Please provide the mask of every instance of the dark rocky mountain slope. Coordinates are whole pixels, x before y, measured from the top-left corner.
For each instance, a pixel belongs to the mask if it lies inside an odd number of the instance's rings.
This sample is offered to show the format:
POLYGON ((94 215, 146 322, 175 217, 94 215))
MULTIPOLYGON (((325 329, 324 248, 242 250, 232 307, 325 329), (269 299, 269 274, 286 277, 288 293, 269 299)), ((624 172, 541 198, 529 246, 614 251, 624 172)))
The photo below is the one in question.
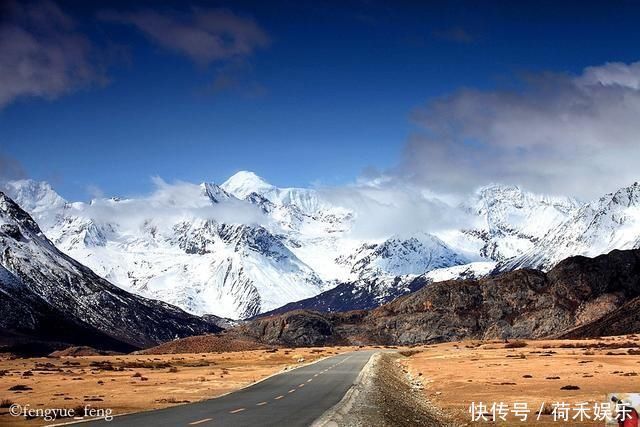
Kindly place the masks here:
POLYGON ((573 337, 634 333, 640 332, 637 307, 640 294, 640 250, 616 251, 590 259, 582 256, 567 258, 547 273, 526 269, 509 272, 478 280, 445 281, 429 285, 370 311, 365 310, 342 313, 322 313, 300 310, 258 319, 240 326, 236 332, 266 343, 287 345, 354 344, 408 344, 438 342, 465 339, 541 338, 560 335, 572 331, 573 337))
POLYGON ((431 282, 425 275, 411 278, 398 277, 384 277, 360 279, 356 281, 342 283, 335 287, 313 297, 290 303, 271 311, 260 314, 256 318, 268 317, 273 315, 286 313, 295 310, 308 310, 324 312, 340 312, 356 310, 365 310, 372 309, 408 293, 416 291, 431 282))

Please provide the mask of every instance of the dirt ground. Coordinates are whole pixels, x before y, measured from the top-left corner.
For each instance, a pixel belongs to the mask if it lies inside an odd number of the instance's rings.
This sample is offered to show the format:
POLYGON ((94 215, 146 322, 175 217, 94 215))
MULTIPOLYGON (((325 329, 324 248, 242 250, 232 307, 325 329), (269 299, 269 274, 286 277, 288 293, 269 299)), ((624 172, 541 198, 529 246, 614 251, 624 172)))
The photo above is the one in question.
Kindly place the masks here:
MULTIPOLYGON (((491 419, 491 403, 505 402, 511 409, 515 402, 526 402, 530 411, 528 423, 541 426, 557 426, 549 412, 553 402, 565 402, 572 406, 582 402, 605 402, 607 393, 640 392, 640 335, 586 340, 498 341, 470 341, 411 347, 372 347, 387 351, 396 351, 403 355, 393 361, 404 374, 409 389, 445 420, 454 420, 454 425, 471 425, 469 407, 472 402, 487 404, 486 418, 491 419), (546 406, 538 421, 536 413, 544 402, 546 406)), ((8 406, 13 403, 39 408, 76 408, 88 405, 95 409, 112 409, 114 414, 159 408, 213 397, 236 390, 275 373, 311 362, 318 359, 355 349, 349 347, 264 350, 218 353, 92 356, 16 359, 0 359, 0 426, 36 426, 46 424, 40 419, 29 420, 10 416, 8 406), (25 390, 9 390, 17 386, 25 390)), ((499 421, 481 424, 516 425, 518 420, 510 413, 506 422, 499 421)), ((568 425, 590 425, 573 420, 568 425)), ((381 393, 381 402, 390 400, 381 393)))
POLYGON ((158 408, 214 397, 238 389, 275 373, 311 362, 317 359, 352 350, 348 347, 316 348, 265 350, 219 353, 159 355, 82 356, 78 357, 11 359, 0 359, 0 412, 0 426, 34 426, 46 424, 41 419, 28 420, 10 415, 8 406, 14 403, 24 405, 29 404, 31 408, 76 408, 88 405, 95 409, 112 409, 114 414, 158 408), (8 390, 17 386, 27 390, 8 390))
MULTIPOLYGON (((544 414, 549 412, 555 402, 564 402, 570 405, 570 417, 576 414, 575 405, 587 401, 592 409, 594 402, 607 402, 607 394, 612 392, 621 393, 640 392, 640 336, 631 335, 588 340, 571 340, 523 341, 507 344, 501 341, 484 342, 472 341, 416 347, 409 352, 410 356, 400 361, 414 387, 432 404, 443 409, 461 424, 471 424, 471 414, 469 408, 472 402, 488 404, 487 419, 491 420, 490 404, 504 402, 513 410, 513 402, 526 402, 530 412, 527 423, 538 425, 560 425, 560 421, 554 422, 552 414, 542 415, 538 421, 536 413, 545 402, 544 414)), ((506 423, 498 419, 497 424, 523 424, 510 411, 506 423)), ((586 420, 572 419, 567 425, 590 425, 586 420)), ((601 420, 597 425, 605 425, 601 420)))

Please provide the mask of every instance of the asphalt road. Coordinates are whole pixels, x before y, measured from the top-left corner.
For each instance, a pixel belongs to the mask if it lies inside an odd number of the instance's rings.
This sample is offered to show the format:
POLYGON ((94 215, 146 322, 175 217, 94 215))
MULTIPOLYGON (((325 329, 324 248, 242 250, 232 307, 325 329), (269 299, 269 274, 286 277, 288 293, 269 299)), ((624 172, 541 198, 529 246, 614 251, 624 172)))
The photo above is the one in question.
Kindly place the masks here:
POLYGON ((362 369, 374 352, 370 351, 358 351, 336 356, 274 376, 242 390, 217 398, 195 403, 157 410, 115 417, 109 422, 103 420, 86 422, 80 425, 111 427, 132 426, 172 427, 177 426, 231 426, 235 427, 280 426, 292 427, 299 426, 309 426, 327 410, 339 402, 352 385, 362 369))

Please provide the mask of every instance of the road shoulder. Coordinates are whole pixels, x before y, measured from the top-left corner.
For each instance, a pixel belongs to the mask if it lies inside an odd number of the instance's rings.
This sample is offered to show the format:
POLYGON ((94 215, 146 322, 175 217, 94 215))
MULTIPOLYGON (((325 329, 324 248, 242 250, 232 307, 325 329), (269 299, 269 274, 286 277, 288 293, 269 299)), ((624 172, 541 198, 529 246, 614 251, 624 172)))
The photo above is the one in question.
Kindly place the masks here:
POLYGON ((397 353, 375 353, 365 366, 352 387, 342 400, 314 423, 312 427, 361 427, 374 425, 379 426, 413 426, 417 425, 444 426, 456 425, 449 420, 436 408, 432 407, 422 399, 421 394, 409 384, 407 377, 396 361, 404 356, 397 353))

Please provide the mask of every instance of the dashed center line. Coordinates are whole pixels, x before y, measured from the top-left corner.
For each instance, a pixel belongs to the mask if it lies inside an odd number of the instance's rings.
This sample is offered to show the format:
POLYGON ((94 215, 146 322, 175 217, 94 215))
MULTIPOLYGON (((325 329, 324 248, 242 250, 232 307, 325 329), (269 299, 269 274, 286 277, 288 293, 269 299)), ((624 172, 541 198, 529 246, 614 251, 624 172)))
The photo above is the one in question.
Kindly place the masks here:
POLYGON ((207 422, 212 420, 212 418, 207 418, 205 419, 204 419, 196 421, 189 423, 189 425, 196 425, 207 422))
MULTIPOLYGON (((322 371, 314 374, 313 377, 315 378, 322 374, 327 372, 331 369, 345 362, 348 359, 345 359, 333 365, 328 367, 322 371)), ((200 420, 191 422, 189 425, 197 425, 208 422, 214 420, 211 418, 207 418, 200 420)), ((247 408, 240 408, 233 410, 229 411, 230 414, 234 414, 245 411, 247 408)), ((263 401, 255 404, 257 406, 262 406, 267 404, 267 401, 263 401)), ((279 395, 274 398, 274 400, 279 400, 285 397, 284 395, 279 395)), ((307 384, 302 383, 298 385, 298 388, 302 388, 307 384)), ((313 381, 313 378, 306 379, 306 383, 309 383, 313 381)), ((293 393, 297 390, 294 388, 290 390, 289 389, 288 393, 293 393)))

